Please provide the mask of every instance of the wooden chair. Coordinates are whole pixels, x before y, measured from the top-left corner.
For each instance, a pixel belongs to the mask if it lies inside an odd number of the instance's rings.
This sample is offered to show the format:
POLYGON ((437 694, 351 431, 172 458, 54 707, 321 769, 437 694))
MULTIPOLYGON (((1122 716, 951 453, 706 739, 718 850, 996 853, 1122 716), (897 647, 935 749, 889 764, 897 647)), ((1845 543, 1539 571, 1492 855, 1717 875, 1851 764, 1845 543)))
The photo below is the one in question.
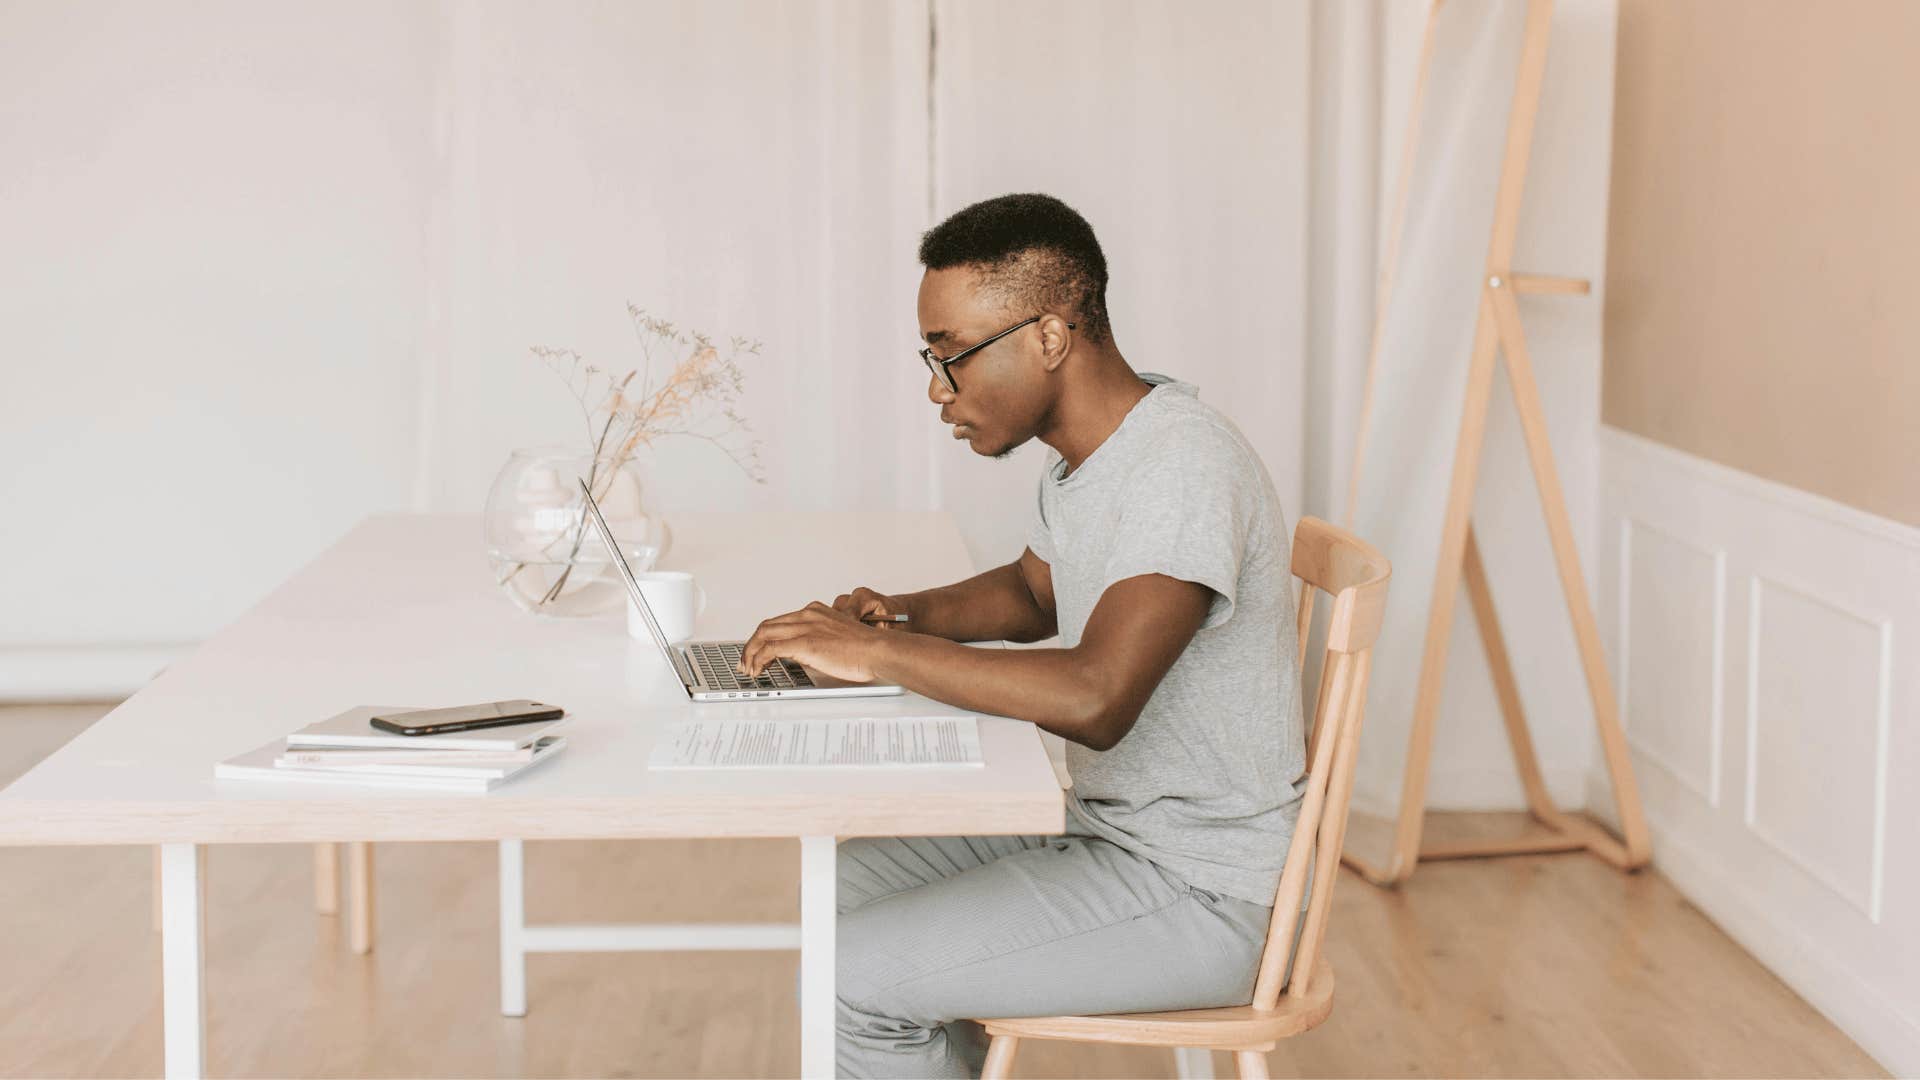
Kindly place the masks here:
POLYGON ((1283 1039, 1316 1027, 1331 1013, 1335 978, 1321 950, 1340 861, 1373 645, 1380 627, 1391 565, 1377 550, 1345 531, 1315 518, 1303 518, 1294 532, 1292 573, 1302 581, 1298 607, 1300 658, 1304 660, 1316 588, 1334 597, 1317 701, 1307 742, 1309 781, 1281 877, 1251 1003, 1242 1006, 1156 1013, 987 1019, 979 1021, 992 1038, 982 1078, 1007 1078, 1021 1039, 1067 1040, 1234 1052, 1240 1077, 1267 1078, 1265 1053, 1283 1039), (1312 892, 1302 907, 1311 865, 1312 892))

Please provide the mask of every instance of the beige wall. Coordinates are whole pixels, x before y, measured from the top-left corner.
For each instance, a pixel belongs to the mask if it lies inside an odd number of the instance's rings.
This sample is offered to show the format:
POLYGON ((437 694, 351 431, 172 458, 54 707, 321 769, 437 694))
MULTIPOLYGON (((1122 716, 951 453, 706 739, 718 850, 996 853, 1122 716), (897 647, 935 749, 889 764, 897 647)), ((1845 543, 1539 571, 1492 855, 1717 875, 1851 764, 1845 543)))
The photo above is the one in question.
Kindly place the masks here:
POLYGON ((1909 0, 1623 0, 1620 11, 1601 417, 1606 423, 1761 476, 1920 526, 1920 116, 1920 3, 1909 0))

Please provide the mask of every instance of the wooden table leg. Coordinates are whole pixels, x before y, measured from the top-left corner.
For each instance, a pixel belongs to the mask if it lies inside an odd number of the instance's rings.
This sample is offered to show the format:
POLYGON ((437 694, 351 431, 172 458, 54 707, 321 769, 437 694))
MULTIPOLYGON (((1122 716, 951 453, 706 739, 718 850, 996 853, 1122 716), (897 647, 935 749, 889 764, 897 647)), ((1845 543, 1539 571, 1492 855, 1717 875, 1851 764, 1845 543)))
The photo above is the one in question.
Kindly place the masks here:
POLYGON ((325 842, 313 844, 315 903, 316 913, 326 916, 338 915, 339 910, 339 852, 337 843, 325 842))
POLYGON ((372 847, 371 842, 349 842, 347 846, 348 883, 347 914, 349 943, 353 953, 366 956, 373 948, 374 928, 374 913, 372 847))

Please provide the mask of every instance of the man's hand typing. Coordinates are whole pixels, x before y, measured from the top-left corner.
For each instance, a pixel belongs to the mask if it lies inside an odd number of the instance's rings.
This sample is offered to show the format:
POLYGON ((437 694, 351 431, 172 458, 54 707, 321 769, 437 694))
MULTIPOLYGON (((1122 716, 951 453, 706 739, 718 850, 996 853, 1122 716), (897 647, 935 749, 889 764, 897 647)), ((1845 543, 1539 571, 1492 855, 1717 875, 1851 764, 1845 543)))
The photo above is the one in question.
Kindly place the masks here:
POLYGON ((874 664, 876 650, 883 644, 883 631, 864 623, 852 613, 816 601, 799 610, 767 619, 758 625, 742 651, 740 674, 756 676, 775 659, 790 660, 836 678, 852 682, 870 682, 875 679, 874 664))

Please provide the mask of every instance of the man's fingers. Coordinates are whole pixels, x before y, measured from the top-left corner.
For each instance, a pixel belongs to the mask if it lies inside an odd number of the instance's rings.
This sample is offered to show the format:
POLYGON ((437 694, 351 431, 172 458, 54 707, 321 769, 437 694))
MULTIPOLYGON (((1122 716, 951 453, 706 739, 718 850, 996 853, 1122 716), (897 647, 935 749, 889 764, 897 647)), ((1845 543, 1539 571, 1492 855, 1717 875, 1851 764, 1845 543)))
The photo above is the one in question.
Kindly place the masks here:
POLYGON ((740 668, 741 674, 757 674, 778 655, 770 647, 773 643, 782 642, 807 633, 822 621, 857 620, 858 616, 816 600, 800 610, 769 618, 760 623, 743 648, 740 668))
POLYGON ((805 633, 805 629, 779 620, 791 617, 784 616, 761 623, 743 649, 739 669, 741 673, 757 675, 773 657, 773 645, 805 633))

